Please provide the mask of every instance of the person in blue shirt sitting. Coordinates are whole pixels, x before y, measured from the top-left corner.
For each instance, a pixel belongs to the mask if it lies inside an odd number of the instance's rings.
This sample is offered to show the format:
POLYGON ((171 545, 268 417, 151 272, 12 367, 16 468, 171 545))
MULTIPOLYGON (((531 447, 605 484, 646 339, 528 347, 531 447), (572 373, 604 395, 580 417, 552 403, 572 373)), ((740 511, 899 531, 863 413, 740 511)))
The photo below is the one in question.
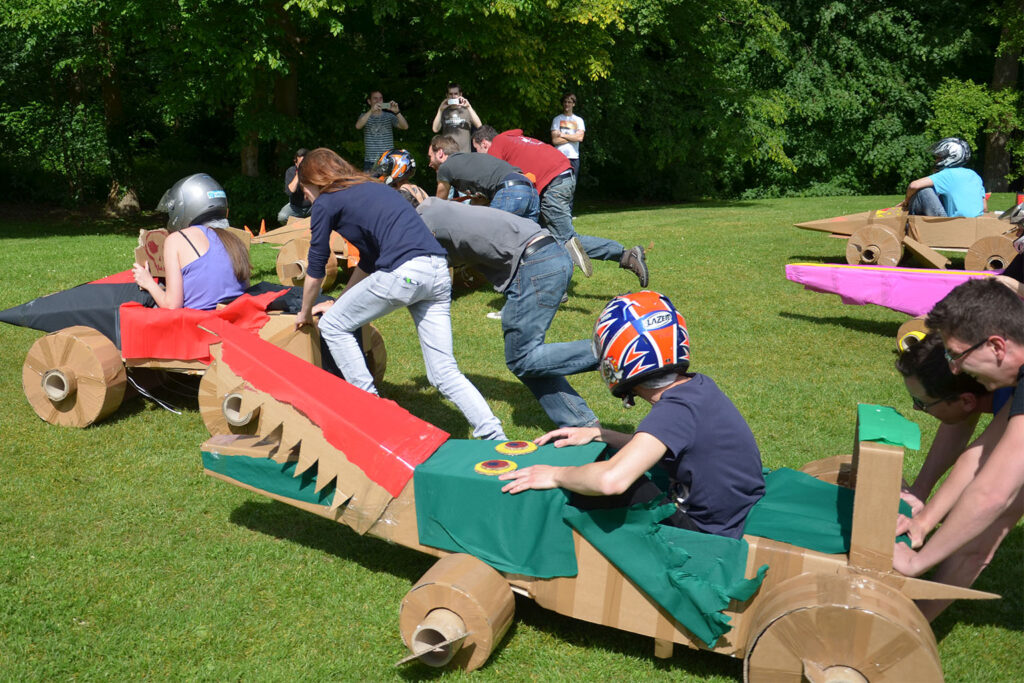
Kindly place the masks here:
POLYGON ((917 215, 948 217, 977 217, 985 211, 985 191, 982 179, 975 171, 964 167, 971 158, 970 144, 959 138, 951 137, 942 139, 929 150, 935 160, 935 174, 913 180, 909 185, 902 205, 910 214, 917 215))

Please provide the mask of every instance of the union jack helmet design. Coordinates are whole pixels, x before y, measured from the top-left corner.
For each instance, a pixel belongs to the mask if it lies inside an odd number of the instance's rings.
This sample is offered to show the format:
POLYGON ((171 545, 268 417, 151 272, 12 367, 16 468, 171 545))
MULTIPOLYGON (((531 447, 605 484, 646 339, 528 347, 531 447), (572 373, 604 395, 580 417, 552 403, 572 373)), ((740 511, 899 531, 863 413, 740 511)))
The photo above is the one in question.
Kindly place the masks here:
POLYGON ((416 163, 411 153, 403 149, 389 149, 381 154, 371 170, 370 175, 390 185, 400 181, 409 181, 415 175, 416 163))
POLYGON ((667 297, 652 291, 642 291, 637 293, 621 295, 611 300, 602 311, 595 325, 593 340, 594 353, 599 360, 602 377, 615 397, 624 397, 638 383, 657 373, 669 370, 684 372, 688 368, 690 357, 689 340, 685 320, 667 297))

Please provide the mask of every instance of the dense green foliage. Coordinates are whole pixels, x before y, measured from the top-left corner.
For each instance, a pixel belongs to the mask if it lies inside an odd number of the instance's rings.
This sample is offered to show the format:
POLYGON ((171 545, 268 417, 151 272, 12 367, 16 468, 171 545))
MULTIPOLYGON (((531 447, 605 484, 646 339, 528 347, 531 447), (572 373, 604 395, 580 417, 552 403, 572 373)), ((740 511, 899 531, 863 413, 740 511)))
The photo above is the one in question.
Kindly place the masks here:
POLYGON ((961 134, 973 144, 979 171, 993 135, 1003 142, 992 153, 1004 160, 985 180, 1021 177, 1024 160, 1021 108, 1021 0, 988 0, 968 10, 955 1, 841 2, 714 0, 503 0, 482 5, 475 2, 296 0, 283 3, 266 0, 9 0, 0 9, 0 196, 77 203, 105 198, 111 206, 128 195, 150 208, 169 184, 189 171, 208 170, 225 184, 243 223, 271 217, 284 201, 280 177, 296 146, 329 146, 359 162, 363 135, 353 127, 368 91, 377 87, 399 102, 412 127, 397 140, 422 158, 434 112, 448 80, 459 82, 485 122, 547 139, 561 91, 575 89, 588 127, 581 194, 661 199, 718 196, 892 192, 928 169, 926 145, 936 134, 961 134))
MULTIPOLYGON (((106 420, 84 430, 57 428, 38 419, 23 396, 21 365, 40 332, 4 324, 0 326, 0 464, 0 678, 6 681, 127 680, 294 681, 467 680, 456 672, 437 673, 420 665, 393 666, 404 654, 397 618, 403 596, 433 562, 429 556, 352 533, 348 528, 202 475, 199 446, 208 435, 180 374, 161 395, 185 410, 178 416, 136 396, 106 420)), ((938 422, 913 409, 893 365, 895 333, 906 316, 875 306, 845 306, 834 296, 809 292, 783 278, 783 264, 792 261, 842 261, 844 242, 790 227, 793 222, 893 205, 895 195, 853 198, 704 202, 656 208, 581 207, 580 230, 626 242, 654 240, 649 256, 652 286, 670 295, 688 320, 694 369, 714 378, 750 423, 768 467, 795 466, 850 449, 857 401, 892 405, 921 426, 928 444, 938 422)), ((518 598, 514 625, 486 666, 472 675, 472 681, 737 681, 743 677, 740 660, 679 647, 667 662, 654 658, 652 640, 561 616, 518 598)), ((5 268, 0 309, 125 268, 130 261, 139 221, 93 221, 80 217, 31 219, 0 211, 0 232, 5 268)), ((947 680, 998 683, 1021 680, 1024 526, 1017 524, 976 586, 1003 595, 1000 601, 958 601, 933 627, 947 680)), ((512 438, 534 438, 551 425, 537 403, 503 365, 501 324, 484 316, 501 304, 501 296, 485 289, 458 296, 451 306, 459 366, 481 390, 512 438)), ((411 317, 400 311, 377 321, 388 348, 388 371, 380 388, 384 396, 460 438, 469 438, 468 423, 427 381, 411 317)), ((548 335, 552 342, 586 338, 606 299, 635 285, 635 277, 609 264, 597 264, 592 278, 576 277, 548 335)), ((646 412, 643 402, 626 411, 594 372, 574 376, 571 381, 606 425, 631 430, 646 412)), ((274 251, 266 244, 253 249, 257 277, 274 279, 274 251)), ((919 470, 924 453, 911 451, 904 458, 908 478, 919 470)), ((1011 197, 1003 194, 992 201, 1004 207, 1011 197)))

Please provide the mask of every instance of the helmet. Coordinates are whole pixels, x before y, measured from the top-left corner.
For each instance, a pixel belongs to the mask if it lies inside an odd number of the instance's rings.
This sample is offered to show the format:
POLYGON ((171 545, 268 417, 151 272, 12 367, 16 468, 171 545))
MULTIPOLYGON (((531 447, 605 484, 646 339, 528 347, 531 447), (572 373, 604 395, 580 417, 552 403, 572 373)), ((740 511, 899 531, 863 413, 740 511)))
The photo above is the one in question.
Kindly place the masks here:
POLYGON ((156 211, 167 212, 169 216, 167 226, 168 230, 172 232, 200 223, 200 219, 210 220, 227 218, 228 210, 228 202, 225 191, 217 181, 207 174, 199 173, 182 178, 166 191, 156 207, 156 211))
POLYGON ((685 320, 667 297, 653 291, 642 291, 637 293, 621 295, 611 300, 602 311, 594 327, 593 350, 599 360, 601 374, 614 396, 625 397, 636 384, 656 374, 670 370, 684 372, 689 365, 690 354, 685 320))
POLYGON ((929 151, 935 158, 935 167, 940 169, 960 167, 966 165, 971 157, 971 150, 969 145, 964 139, 953 137, 944 138, 934 145, 929 151))
POLYGON ((370 175, 384 181, 384 183, 390 185, 399 181, 410 181, 415 174, 416 164, 411 153, 403 149, 390 149, 381 154, 371 171, 370 175))

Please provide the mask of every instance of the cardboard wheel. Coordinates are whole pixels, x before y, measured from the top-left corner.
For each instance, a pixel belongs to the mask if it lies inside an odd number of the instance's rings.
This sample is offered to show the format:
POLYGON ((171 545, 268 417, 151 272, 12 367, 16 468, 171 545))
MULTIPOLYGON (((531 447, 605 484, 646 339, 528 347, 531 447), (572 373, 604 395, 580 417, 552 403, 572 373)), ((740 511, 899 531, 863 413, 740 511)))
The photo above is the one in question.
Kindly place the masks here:
POLYGON ((377 328, 371 324, 362 326, 362 348, 367 367, 373 378, 375 386, 380 387, 387 368, 387 353, 383 337, 377 328))
POLYGON ((970 246, 965 256, 964 263, 965 270, 981 271, 1005 269, 1017 254, 1010 237, 1003 235, 992 235, 978 240, 970 246))
POLYGON ((920 316, 910 319, 903 323, 898 330, 897 335, 897 346, 900 353, 904 352, 909 346, 922 340, 928 334, 928 329, 925 324, 925 320, 926 316, 920 316))
MULTIPOLYGON (((278 253, 276 261, 276 270, 280 283, 288 286, 301 286, 305 280, 308 252, 310 241, 306 238, 296 238, 287 242, 278 253)), ((330 251, 326 264, 325 275, 321 289, 327 292, 334 284, 338 274, 338 262, 334 253, 330 251)))
POLYGON ((86 427, 114 412, 123 400, 126 382, 126 374, 120 353, 111 341, 95 329, 83 326, 73 326, 47 335, 36 341, 27 354, 22 373, 23 389, 30 404, 41 419, 51 424, 73 427, 86 427))
POLYGON ((198 395, 199 411, 205 425, 212 436, 236 434, 243 435, 253 435, 258 433, 260 412, 258 407, 254 409, 246 409, 244 402, 245 383, 233 374, 222 363, 213 360, 200 381, 198 395))
POLYGON ((868 578, 818 574, 800 574, 769 589, 753 616, 744 664, 744 681, 825 681, 864 682, 943 681, 943 675, 934 636, 928 623, 912 601, 893 588, 868 578))
POLYGON ((447 666, 472 671, 484 664, 511 624, 514 612, 514 597, 506 580, 495 570, 477 558, 464 554, 453 554, 443 558, 432 566, 402 600, 400 615, 400 624, 403 641, 417 659, 430 666, 438 667, 447 666))
POLYGON ((898 264, 903 254, 903 245, 900 239, 890 231, 878 226, 867 226, 856 231, 849 237, 846 252, 846 261, 852 265, 875 265, 894 266, 898 264))

